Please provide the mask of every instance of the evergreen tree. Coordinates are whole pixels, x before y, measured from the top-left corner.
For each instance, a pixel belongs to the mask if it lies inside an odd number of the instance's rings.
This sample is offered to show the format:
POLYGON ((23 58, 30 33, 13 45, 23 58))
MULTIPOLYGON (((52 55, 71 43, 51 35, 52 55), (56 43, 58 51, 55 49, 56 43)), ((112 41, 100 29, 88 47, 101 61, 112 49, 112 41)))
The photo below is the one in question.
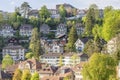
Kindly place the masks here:
POLYGON ((21 5, 20 10, 22 11, 20 11, 22 14, 24 18, 28 18, 28 14, 31 8, 29 4, 27 3, 29 2, 23 2, 21 5))
POLYGON ((8 55, 5 55, 2 61, 2 68, 4 69, 8 66, 12 65, 14 61, 13 60, 10 55, 6 54, 8 55))
POLYGON ((99 16, 98 12, 99 14, 97 6, 94 4, 90 6, 88 12, 87 12, 84 22, 85 20, 85 29, 84 34, 87 36, 93 36, 92 33, 92 28, 93 30, 95 23, 96 25, 97 18, 98 20, 99 16))
POLYGON ((14 73, 13 78, 12 80, 21 80, 22 72, 20 69, 16 69, 14 73))
POLYGON ((103 47, 103 45, 99 39, 97 41, 91 40, 88 41, 85 45, 83 52, 87 54, 88 56, 92 56, 93 53, 100 53, 103 47))
POLYGON ((78 38, 77 33, 77 32, 74 26, 70 29, 70 31, 68 37, 68 42, 66 46, 66 51, 70 52, 74 52, 75 50, 75 45, 74 44, 78 38))
POLYGON ((37 28, 34 28, 32 32, 32 38, 31 36, 30 46, 29 47, 33 54, 34 58, 39 59, 40 53, 40 48, 41 50, 40 45, 40 39, 39 35, 38 30, 37 28))

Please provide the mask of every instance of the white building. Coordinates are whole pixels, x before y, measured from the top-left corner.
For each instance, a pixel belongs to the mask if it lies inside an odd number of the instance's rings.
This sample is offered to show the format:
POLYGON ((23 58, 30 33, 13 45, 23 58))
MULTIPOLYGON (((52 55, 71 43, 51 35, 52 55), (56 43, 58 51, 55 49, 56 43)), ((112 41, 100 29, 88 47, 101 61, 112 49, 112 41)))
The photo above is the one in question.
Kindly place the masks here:
POLYGON ((63 53, 64 51, 64 42, 62 43, 61 41, 61 43, 57 40, 41 40, 41 44, 43 48, 44 47, 45 50, 43 50, 47 52, 45 53, 63 53))
POLYGON ((108 40, 107 47, 107 52, 111 54, 115 52, 116 52, 117 48, 117 37, 114 37, 116 38, 112 38, 109 42, 108 40))
POLYGON ((62 57, 62 64, 66 66, 72 66, 76 64, 78 64, 82 61, 87 61, 88 60, 88 56, 84 56, 87 54, 83 54, 79 55, 77 54, 75 59, 73 61, 72 57, 74 56, 74 53, 67 53, 59 54, 53 53, 49 53, 47 54, 43 54, 40 59, 41 62, 46 63, 52 66, 59 66, 60 61, 60 57, 62 57))
POLYGON ((25 24, 21 26, 20 27, 20 31, 19 32, 21 36, 25 36, 29 37, 33 34, 32 33, 33 26, 29 24, 25 24))
POLYGON ((25 50, 22 46, 18 45, 9 45, 5 47, 2 49, 2 54, 3 58, 6 54, 9 54, 13 59, 13 60, 17 61, 20 60, 24 60, 25 56, 25 50))
POLYGON ((84 30, 84 28, 82 24, 81 23, 77 23, 75 27, 76 27, 77 34, 78 36, 83 34, 84 30))
POLYGON ((74 73, 74 80, 83 80, 82 70, 84 62, 82 62, 74 66, 74 68, 72 69, 74 73))
POLYGON ((78 39, 75 43, 76 51, 78 52, 82 52, 86 43, 89 39, 87 38, 82 38, 78 39))
POLYGON ((7 25, 3 25, 1 31, 1 36, 6 37, 12 37, 14 34, 14 30, 13 29, 10 25, 6 24, 7 25))

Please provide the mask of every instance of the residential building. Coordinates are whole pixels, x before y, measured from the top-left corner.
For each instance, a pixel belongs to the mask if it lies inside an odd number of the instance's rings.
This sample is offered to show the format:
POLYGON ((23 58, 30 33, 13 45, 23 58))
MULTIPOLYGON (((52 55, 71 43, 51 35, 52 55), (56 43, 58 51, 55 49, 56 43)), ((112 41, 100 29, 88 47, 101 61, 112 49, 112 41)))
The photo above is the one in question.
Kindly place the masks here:
POLYGON ((42 39, 41 40, 41 44, 44 49, 45 53, 63 53, 64 51, 64 46, 66 42, 65 40, 51 39, 53 40, 46 39, 48 40, 42 39))
POLYGON ((120 79, 120 61, 117 67, 117 75, 118 79, 120 79))
POLYGON ((81 23, 77 23, 75 27, 76 27, 77 35, 80 36, 83 34, 84 30, 84 28, 82 24, 81 23))
POLYGON ((85 9, 80 9, 82 10, 78 10, 77 13, 76 18, 81 18, 85 16, 87 12, 87 10, 85 9))
POLYGON ((48 9, 48 10, 51 14, 51 18, 60 18, 60 14, 59 14, 57 9, 48 9))
POLYGON ((31 73, 32 74, 40 69, 41 69, 41 63, 35 59, 29 59, 21 62, 20 63, 18 67, 20 70, 29 69, 31 73))
POLYGON ((78 64, 73 67, 72 69, 74 73, 74 78, 75 76, 74 80, 83 80, 82 72, 83 64, 86 62, 82 62, 78 64))
POLYGON ((1 36, 6 37, 10 37, 14 36, 14 31, 12 27, 13 26, 11 26, 7 24, 3 25, 2 24, 1 32, 1 36))
POLYGON ((56 33, 56 37, 60 37, 67 34, 67 29, 66 25, 61 23, 61 24, 58 25, 56 33))
POLYGON ((14 61, 23 60, 24 60, 25 56, 25 50, 22 46, 18 45, 14 45, 10 44, 2 49, 2 54, 3 58, 6 54, 8 54, 12 57, 14 61))
POLYGON ((34 74, 34 72, 39 72, 37 73, 41 76, 39 77, 42 78, 45 76, 50 76, 54 75, 54 74, 57 69, 53 67, 52 67, 49 65, 45 63, 41 63, 37 60, 33 58, 34 59, 29 59, 20 63, 18 67, 20 70, 29 69, 31 74, 34 74))
POLYGON ((103 9, 99 9, 99 14, 100 18, 103 18, 104 14, 104 10, 103 9))
POLYGON ((33 26, 29 24, 24 24, 20 26, 20 31, 19 32, 21 36, 25 36, 29 37, 33 34, 32 33, 33 26))
POLYGON ((56 5, 56 9, 59 10, 59 7, 62 5, 63 5, 67 13, 67 16, 72 16, 73 15, 73 11, 76 10, 78 10, 70 4, 64 3, 65 4, 58 4, 56 5))
POLYGON ((61 54, 52 53, 49 53, 41 55, 40 61, 43 63, 46 63, 52 66, 58 66, 59 62, 59 57, 60 59, 61 54))
POLYGON ((50 27, 46 24, 42 24, 40 27, 40 32, 44 34, 48 34, 50 31, 50 27))
POLYGON ((61 59, 63 65, 68 66, 75 66, 73 65, 78 64, 82 61, 87 61, 88 60, 88 56, 85 55, 87 54, 80 53, 82 54, 77 54, 77 55, 76 59, 72 60, 72 56, 74 56, 74 53, 65 53, 61 54, 51 53, 47 53, 49 54, 45 54, 41 55, 40 61, 44 63, 46 63, 52 66, 59 66, 60 61, 60 57, 62 57, 62 61, 61 59))
POLYGON ((116 52, 117 48, 117 44, 118 40, 117 42, 117 37, 113 38, 112 39, 108 41, 107 46, 107 52, 111 54, 115 52, 116 52))
POLYGON ((74 80, 74 75, 72 70, 68 67, 63 67, 59 68, 53 76, 46 76, 41 79, 42 80, 64 80, 67 76, 68 80, 74 80))
POLYGON ((29 18, 33 17, 38 18, 39 14, 39 11, 35 9, 34 9, 30 11, 29 10, 28 16, 29 18))
POLYGON ((58 43, 56 40, 55 43, 54 41, 52 47, 53 45, 52 50, 52 52, 55 53, 63 53, 64 52, 64 48, 63 44, 58 43))
POLYGON ((75 43, 76 50, 78 53, 83 51, 84 47, 86 43, 90 38, 84 37, 86 38, 79 38, 75 43))

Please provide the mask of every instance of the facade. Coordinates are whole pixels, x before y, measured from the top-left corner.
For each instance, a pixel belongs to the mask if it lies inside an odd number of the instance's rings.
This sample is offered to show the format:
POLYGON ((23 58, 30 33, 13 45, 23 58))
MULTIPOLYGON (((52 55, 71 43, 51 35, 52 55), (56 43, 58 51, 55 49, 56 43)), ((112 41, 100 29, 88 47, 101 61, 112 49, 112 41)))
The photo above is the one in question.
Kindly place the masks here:
POLYGON ((67 34, 67 29, 66 25, 61 23, 62 24, 59 24, 57 28, 56 37, 62 36, 67 34))
POLYGON ((25 59, 25 50, 22 46, 18 45, 9 45, 5 47, 2 49, 2 54, 3 58, 6 54, 8 54, 12 57, 14 61, 23 60, 25 59))
POLYGON ((82 62, 78 64, 73 67, 72 69, 74 73, 74 78, 75 76, 74 80, 83 80, 83 77, 81 73, 83 66, 83 64, 86 62, 82 62))
POLYGON ((79 18, 81 18, 85 16, 87 12, 87 10, 83 9, 79 10, 78 9, 76 17, 79 18))
POLYGON ((35 59, 28 59, 28 60, 20 62, 19 66, 18 67, 20 70, 29 69, 31 73, 32 74, 38 70, 41 69, 41 63, 39 62, 35 59))
POLYGON ((78 39, 75 43, 76 51, 78 52, 82 52, 86 43, 89 39, 87 38, 82 38, 78 39))
POLYGON ((55 39, 51 40, 42 40, 41 38, 41 44, 44 49, 45 53, 63 53, 64 51, 64 46, 65 44, 64 45, 65 41, 63 40, 60 41, 55 39))
POLYGON ((1 36, 6 37, 10 37, 14 36, 14 31, 12 27, 10 25, 6 24, 2 26, 1 32, 1 36))
POLYGON ((60 14, 59 14, 57 9, 48 9, 48 10, 51 14, 51 18, 60 18, 60 14))
POLYGON ((76 25, 76 29, 77 33, 78 36, 83 34, 84 30, 84 28, 82 24, 81 23, 77 23, 76 25))
POLYGON ((19 32, 21 36, 25 36, 29 37, 33 34, 32 33, 33 26, 29 24, 25 24, 21 26, 20 27, 20 31, 19 32))
POLYGON ((55 68, 53 69, 54 68, 48 65, 49 64, 41 63, 37 60, 33 58, 34 59, 29 59, 20 63, 18 67, 20 70, 29 69, 31 74, 34 74, 34 72, 38 72, 39 76, 40 74, 40 79, 44 77, 45 76, 51 76, 55 74, 53 73, 57 70, 55 68))
POLYGON ((115 52, 116 52, 117 48, 117 37, 114 37, 116 38, 112 38, 109 42, 108 40, 107 47, 107 52, 111 54, 115 52))
POLYGON ((68 67, 62 67, 58 69, 53 76, 46 76, 42 78, 42 80, 74 80, 74 75, 72 70, 68 67), (66 78, 67 78, 68 79, 66 79, 66 78))
POLYGON ((73 61, 72 56, 75 54, 73 53, 67 53, 59 54, 53 53, 49 53, 47 54, 43 54, 40 59, 41 62, 46 63, 52 66, 59 66, 60 60, 61 60, 63 65, 68 66, 75 66, 73 65, 78 64, 82 61, 87 61, 88 59, 88 55, 87 57, 82 55, 85 55, 81 53, 81 55, 77 55, 77 56, 73 61), (59 58, 62 57, 62 59, 59 58))
POLYGON ((44 34, 48 34, 50 31, 50 27, 46 24, 42 24, 40 27, 40 32, 44 34))
POLYGON ((28 14, 28 15, 29 18, 33 17, 38 18, 39 14, 39 11, 34 9, 35 10, 31 10, 28 14))

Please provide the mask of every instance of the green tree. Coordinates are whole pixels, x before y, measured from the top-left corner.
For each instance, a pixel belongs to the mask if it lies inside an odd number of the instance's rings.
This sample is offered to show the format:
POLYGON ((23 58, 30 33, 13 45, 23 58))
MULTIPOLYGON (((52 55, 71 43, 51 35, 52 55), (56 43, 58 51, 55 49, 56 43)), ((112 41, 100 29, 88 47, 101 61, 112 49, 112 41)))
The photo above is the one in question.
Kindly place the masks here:
POLYGON ((34 28, 32 32, 31 40, 30 43, 29 47, 32 52, 34 56, 34 58, 39 59, 40 53, 40 48, 41 50, 40 45, 40 39, 39 35, 38 30, 37 28, 34 28))
POLYGON ((30 80, 31 78, 31 74, 29 70, 24 70, 23 72, 22 79, 20 80, 30 80))
POLYGON ((6 54, 3 59, 2 62, 2 68, 4 69, 8 66, 12 65, 14 62, 10 55, 6 54))
POLYGON ((92 30, 92 33, 94 37, 94 41, 98 41, 97 40, 102 38, 102 27, 97 24, 96 24, 92 30))
POLYGON ((83 79, 86 80, 109 80, 109 79, 111 76, 116 77, 116 60, 112 57, 108 55, 99 53, 94 53, 91 57, 88 62, 84 64, 82 71, 83 79))
POLYGON ((92 56, 93 53, 100 53, 103 47, 103 45, 99 39, 97 41, 91 40, 88 41, 85 45, 83 52, 87 54, 88 56, 92 56))
POLYGON ((92 36, 92 29, 93 29, 96 22, 99 17, 97 16, 99 16, 98 12, 99 14, 97 6, 94 4, 90 6, 88 11, 86 15, 84 20, 85 24, 85 29, 84 34, 87 36, 92 36))
POLYGON ((61 21, 64 22, 65 22, 66 11, 63 5, 62 4, 59 8, 59 12, 61 17, 61 21))
POLYGON ((72 66, 74 66, 78 63, 79 59, 78 55, 75 53, 71 56, 71 60, 72 66))
POLYGON ((39 12, 40 20, 42 20, 44 23, 46 19, 50 17, 51 14, 50 13, 45 5, 43 6, 42 6, 39 12))
POLYGON ((21 80, 22 72, 20 69, 16 69, 14 73, 13 78, 12 80, 21 80))
POLYGON ((61 55, 59 59, 59 66, 63 66, 63 56, 61 55))
POLYGON ((3 23, 4 19, 4 18, 1 12, 0 15, 0 23, 3 23))
POLYGON ((77 32, 74 26, 70 29, 70 31, 68 37, 68 43, 66 45, 66 49, 65 47, 66 51, 70 52, 74 52, 75 50, 75 45, 74 44, 78 38, 77 33, 77 32))
POLYGON ((27 52, 29 53, 26 53, 25 57, 28 59, 30 59, 34 56, 32 52, 27 52))
POLYGON ((39 25, 40 23, 38 18, 31 16, 33 17, 29 17, 31 18, 29 19, 31 24, 35 27, 39 27, 39 25))
POLYGON ((29 2, 23 2, 21 5, 20 10, 22 11, 20 11, 24 18, 28 18, 28 12, 29 12, 31 8, 29 4, 27 3, 29 2))
POLYGON ((104 17, 104 22, 102 32, 102 37, 107 41, 108 41, 112 38, 116 36, 115 35, 120 31, 120 23, 119 25, 120 19, 120 13, 119 15, 120 11, 120 10, 111 10, 109 11, 108 11, 104 17), (108 15, 109 15, 109 16, 108 17, 108 15))
POLYGON ((63 80, 70 80, 70 78, 71 77, 67 76, 66 77, 65 76, 63 80))
POLYGON ((32 75, 31 80, 41 80, 39 78, 39 74, 36 72, 32 75))

